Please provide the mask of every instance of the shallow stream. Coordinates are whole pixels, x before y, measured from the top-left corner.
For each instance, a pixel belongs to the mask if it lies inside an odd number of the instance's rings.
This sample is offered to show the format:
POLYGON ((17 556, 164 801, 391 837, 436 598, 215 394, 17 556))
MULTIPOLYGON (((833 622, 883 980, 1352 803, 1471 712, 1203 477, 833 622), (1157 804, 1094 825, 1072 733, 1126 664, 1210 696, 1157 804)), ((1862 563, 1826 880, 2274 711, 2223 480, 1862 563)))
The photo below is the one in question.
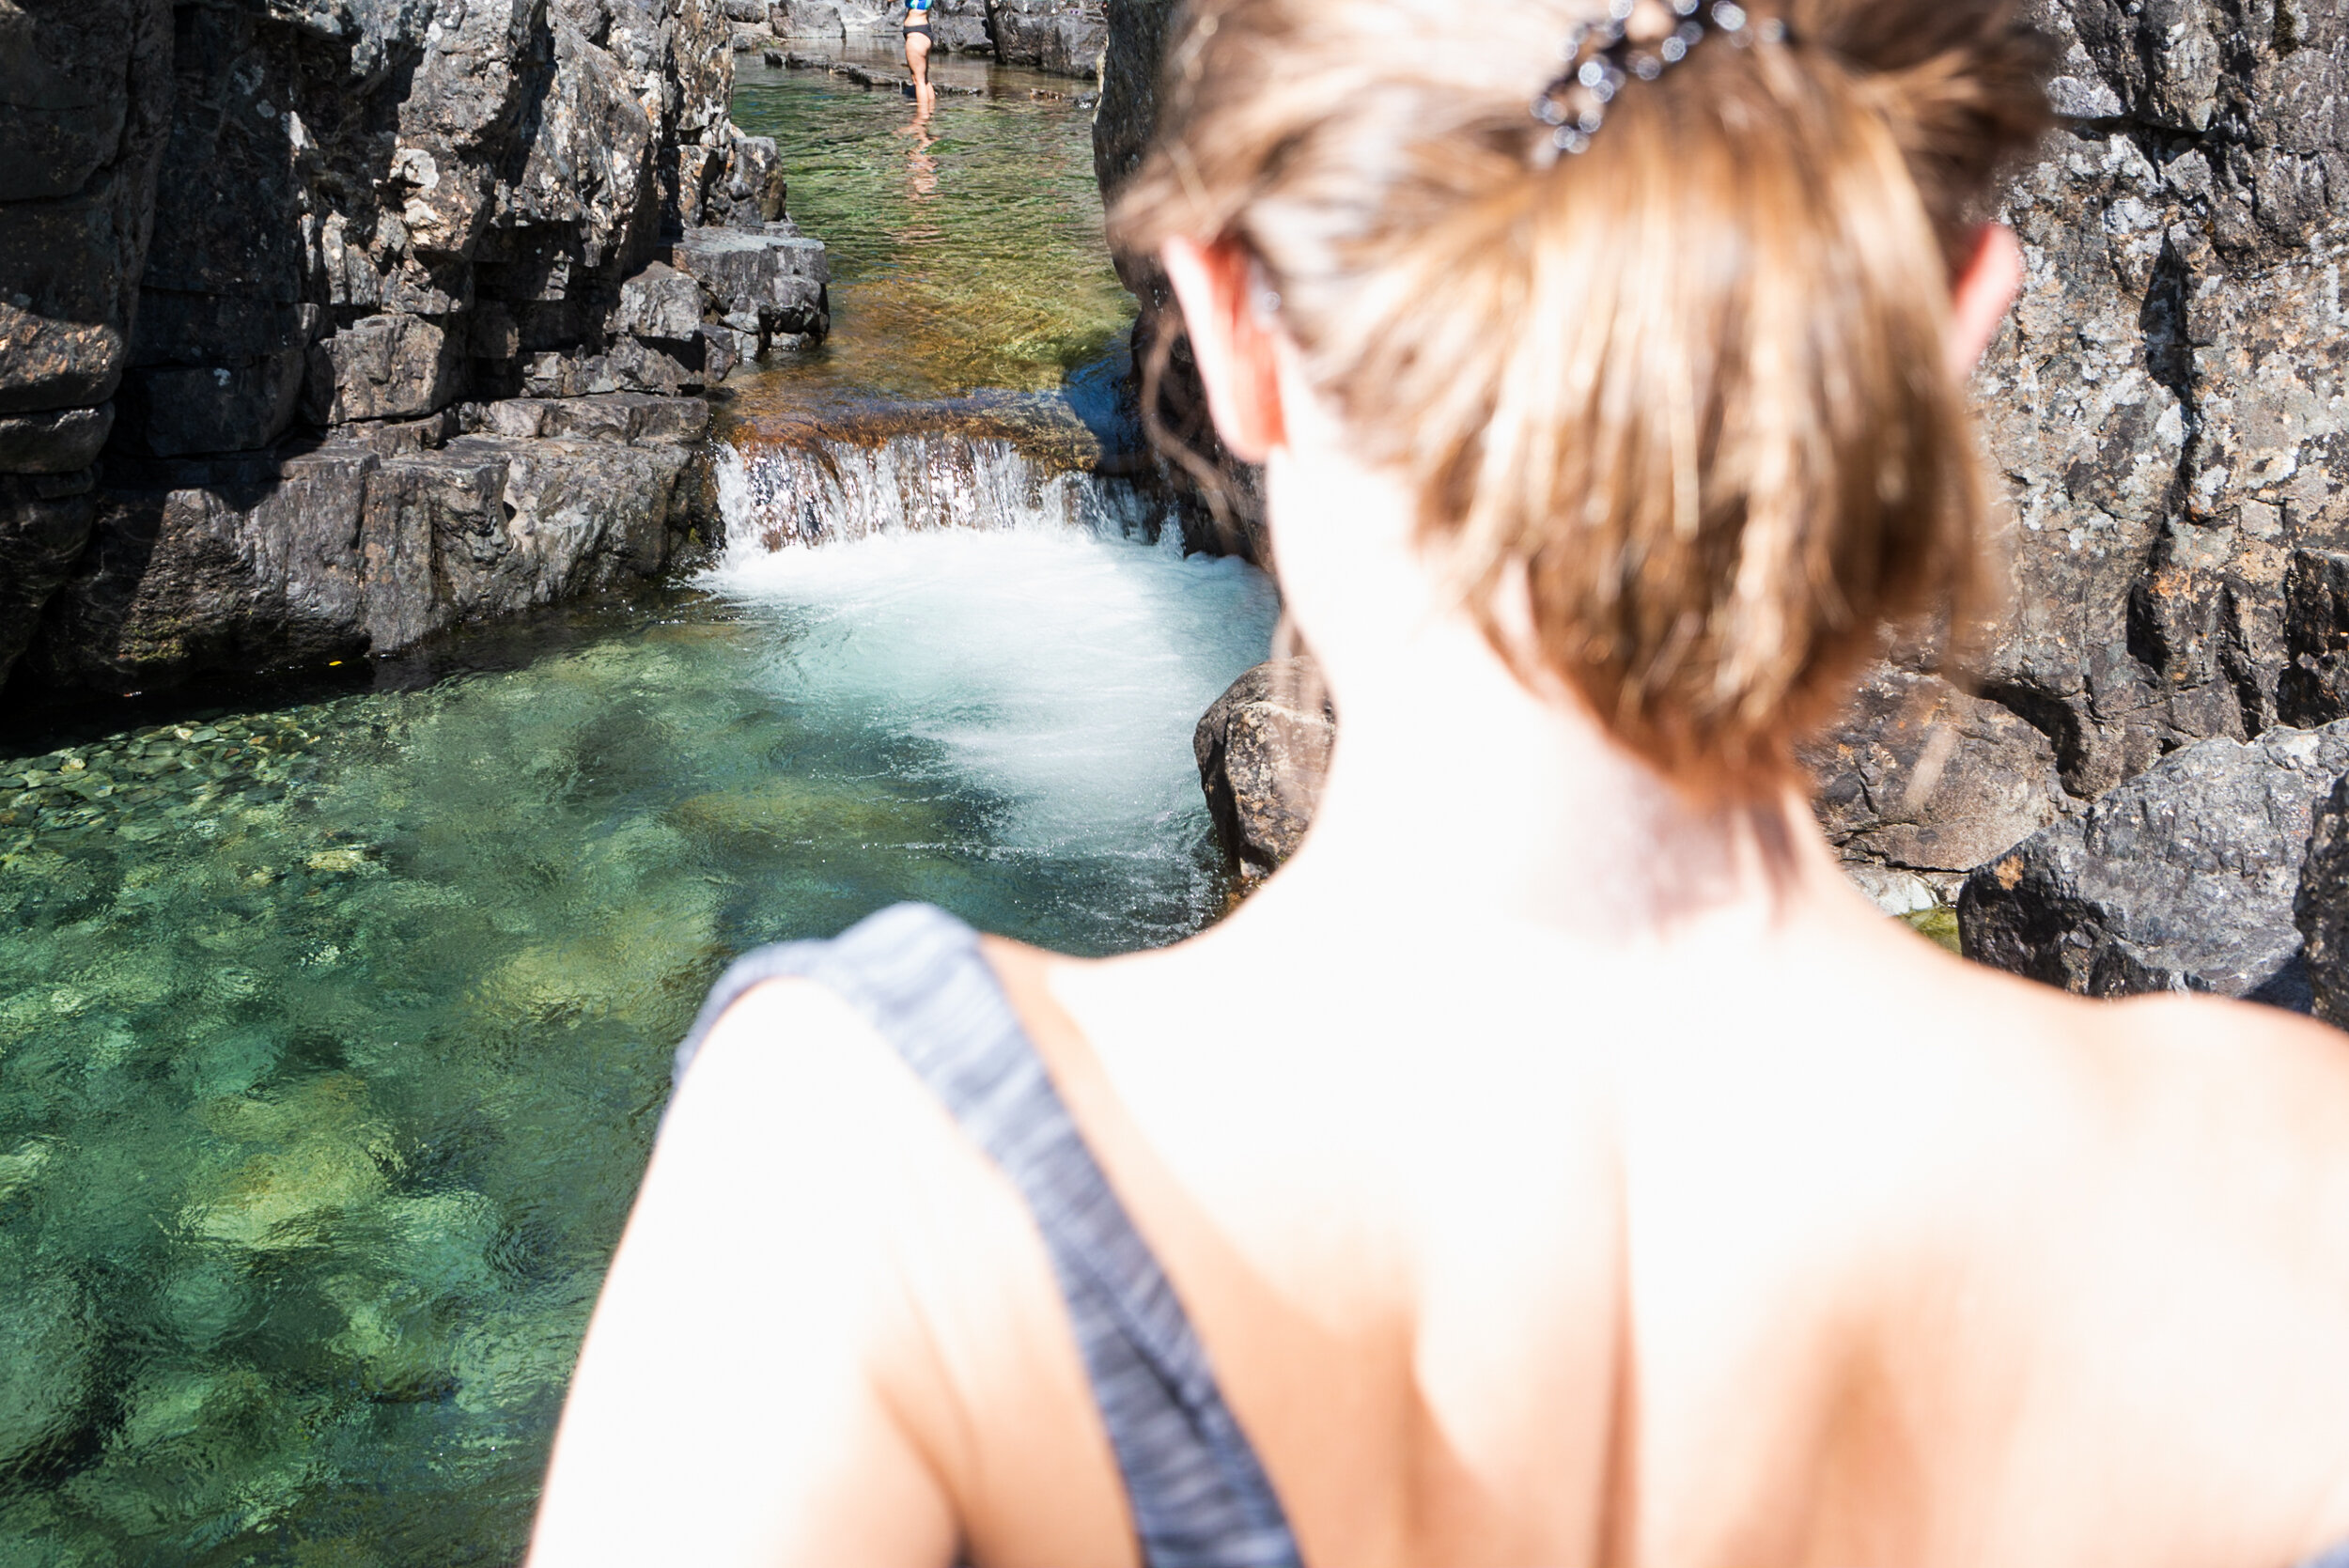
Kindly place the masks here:
MULTIPOLYGON (((922 897, 1016 938, 1090 954, 1164 942, 1197 928, 1223 900, 1188 749, 1196 715, 1266 647, 1275 607, 1253 569, 1011 505, 943 531, 836 530, 822 548, 744 539, 719 568, 666 590, 455 640, 431 655, 437 674, 261 710, 190 709, 0 762, 0 1564, 504 1564, 519 1558, 565 1378, 665 1097, 669 1053, 714 972, 750 944, 834 931, 890 901, 922 897)), ((840 334, 817 364, 770 371, 737 400, 739 429, 823 400, 1067 395, 1113 349, 1128 305, 1106 279, 1082 112, 1022 96, 946 101, 931 148, 909 150, 894 101, 819 76, 745 73, 743 123, 784 137, 796 216, 838 248, 840 334), (1024 180, 1032 205, 1007 215, 998 197, 1024 180)))

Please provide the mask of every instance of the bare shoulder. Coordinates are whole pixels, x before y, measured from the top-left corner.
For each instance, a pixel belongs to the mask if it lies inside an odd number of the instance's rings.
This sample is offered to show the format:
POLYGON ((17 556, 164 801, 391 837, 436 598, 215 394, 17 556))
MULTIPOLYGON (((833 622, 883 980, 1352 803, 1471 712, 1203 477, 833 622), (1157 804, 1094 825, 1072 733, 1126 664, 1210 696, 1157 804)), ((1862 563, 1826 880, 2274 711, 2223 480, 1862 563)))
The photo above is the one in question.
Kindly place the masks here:
POLYGON ((894 1267, 885 1172, 893 1144, 920 1141, 911 1086, 891 1081, 889 1049, 849 1004, 816 984, 780 981, 751 991, 721 1019, 680 1085, 596 1312, 566 1408, 534 1543, 533 1568, 646 1561, 940 1563, 952 1555, 954 1523, 943 1487, 877 1372, 919 1334, 907 1321, 894 1267))

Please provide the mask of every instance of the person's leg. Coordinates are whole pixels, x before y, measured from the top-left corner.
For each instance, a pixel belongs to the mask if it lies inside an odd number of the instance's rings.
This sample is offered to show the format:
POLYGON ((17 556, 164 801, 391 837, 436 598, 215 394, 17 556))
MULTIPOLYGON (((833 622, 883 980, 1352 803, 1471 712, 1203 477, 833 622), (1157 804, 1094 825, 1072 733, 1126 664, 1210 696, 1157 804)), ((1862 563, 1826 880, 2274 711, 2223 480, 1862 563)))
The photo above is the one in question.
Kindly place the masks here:
POLYGON ((929 80, 927 65, 932 40, 925 35, 909 33, 906 39, 907 59, 915 87, 918 116, 926 117, 935 111, 935 90, 929 80))

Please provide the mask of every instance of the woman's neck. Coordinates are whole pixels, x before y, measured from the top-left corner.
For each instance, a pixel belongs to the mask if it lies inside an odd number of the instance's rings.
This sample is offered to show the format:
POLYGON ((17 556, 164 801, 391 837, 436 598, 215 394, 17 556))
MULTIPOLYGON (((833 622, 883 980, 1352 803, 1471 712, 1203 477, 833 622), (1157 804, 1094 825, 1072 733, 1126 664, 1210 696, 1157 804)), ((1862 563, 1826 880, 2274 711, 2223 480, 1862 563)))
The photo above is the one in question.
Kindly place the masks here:
POLYGON ((1791 795, 1719 808, 1694 802, 1619 745, 1563 683, 1536 691, 1514 673, 1415 542, 1411 497, 1401 480, 1353 461, 1325 420, 1291 418, 1292 440, 1274 452, 1267 473, 1273 538, 1290 610, 1330 685, 1341 731, 1311 834, 1288 868, 1248 907, 1257 918, 1345 919, 1347 911, 1386 919, 1402 908, 1447 925, 1514 919, 1616 947, 1658 947, 1711 931, 1746 939, 1781 924, 1794 904, 1835 876, 1801 801, 1791 795))

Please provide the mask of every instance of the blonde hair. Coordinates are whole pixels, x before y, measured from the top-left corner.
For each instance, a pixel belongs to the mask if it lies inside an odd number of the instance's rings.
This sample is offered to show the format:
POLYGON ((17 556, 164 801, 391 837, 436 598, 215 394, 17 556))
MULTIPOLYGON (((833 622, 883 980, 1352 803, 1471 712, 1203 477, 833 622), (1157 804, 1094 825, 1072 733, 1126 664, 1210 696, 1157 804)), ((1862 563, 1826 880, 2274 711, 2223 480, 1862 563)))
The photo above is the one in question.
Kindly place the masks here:
POLYGON ((1489 627, 1492 590, 1517 563, 1530 580, 1539 659, 1570 682, 1621 741, 1688 786, 1748 791, 1788 777, 1795 743, 1830 712, 1884 626, 1964 606, 1978 583, 1982 503, 1969 411, 1944 365, 1950 281, 2000 165, 2046 130, 2045 44, 2005 0, 1761 0, 1741 38, 1713 32, 1656 81, 1627 81, 1583 154, 1553 157, 1532 104, 1560 69, 1558 44, 1600 7, 1530 0, 1479 13, 1454 0, 1196 0, 1168 52, 1157 141, 1111 215, 1118 246, 1145 256, 1173 235, 1243 245, 1266 270, 1308 374, 1372 458, 1406 472, 1419 495, 1423 536, 1443 542, 1489 627))

